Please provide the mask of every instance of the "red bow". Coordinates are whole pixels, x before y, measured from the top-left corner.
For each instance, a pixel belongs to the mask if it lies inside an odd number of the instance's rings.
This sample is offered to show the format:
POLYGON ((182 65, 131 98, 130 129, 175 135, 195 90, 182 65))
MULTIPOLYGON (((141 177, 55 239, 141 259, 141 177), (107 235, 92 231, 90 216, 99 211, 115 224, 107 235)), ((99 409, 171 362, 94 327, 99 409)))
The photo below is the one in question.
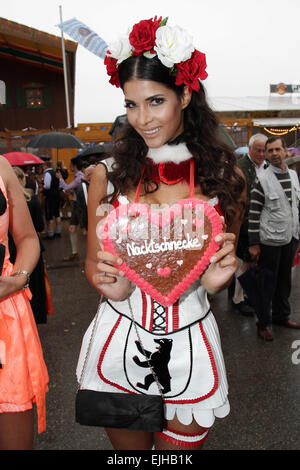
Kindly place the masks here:
POLYGON ((147 175, 149 178, 157 182, 162 182, 169 185, 175 184, 181 181, 189 183, 190 175, 190 159, 189 159, 178 164, 171 162, 156 164, 150 159, 146 159, 151 165, 149 173, 147 175))

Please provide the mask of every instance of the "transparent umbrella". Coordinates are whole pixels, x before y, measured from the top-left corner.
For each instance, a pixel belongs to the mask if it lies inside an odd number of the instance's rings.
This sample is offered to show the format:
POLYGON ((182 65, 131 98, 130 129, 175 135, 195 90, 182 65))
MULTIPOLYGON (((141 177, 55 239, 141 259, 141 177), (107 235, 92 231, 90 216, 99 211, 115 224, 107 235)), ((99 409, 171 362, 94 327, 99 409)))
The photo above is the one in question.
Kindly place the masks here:
POLYGON ((248 146, 244 146, 236 148, 234 152, 239 155, 244 155, 248 153, 248 146))

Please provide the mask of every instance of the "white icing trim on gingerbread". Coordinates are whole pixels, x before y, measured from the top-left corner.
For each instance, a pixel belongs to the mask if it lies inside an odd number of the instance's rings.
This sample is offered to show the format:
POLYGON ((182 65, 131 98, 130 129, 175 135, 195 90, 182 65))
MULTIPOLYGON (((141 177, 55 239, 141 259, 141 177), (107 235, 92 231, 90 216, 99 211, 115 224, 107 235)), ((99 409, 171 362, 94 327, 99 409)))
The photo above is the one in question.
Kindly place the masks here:
POLYGON ((180 143, 176 145, 170 145, 166 144, 161 147, 157 148, 149 148, 147 157, 151 159, 155 164, 172 162, 178 164, 191 158, 192 158, 192 155, 187 148, 186 143, 180 143))

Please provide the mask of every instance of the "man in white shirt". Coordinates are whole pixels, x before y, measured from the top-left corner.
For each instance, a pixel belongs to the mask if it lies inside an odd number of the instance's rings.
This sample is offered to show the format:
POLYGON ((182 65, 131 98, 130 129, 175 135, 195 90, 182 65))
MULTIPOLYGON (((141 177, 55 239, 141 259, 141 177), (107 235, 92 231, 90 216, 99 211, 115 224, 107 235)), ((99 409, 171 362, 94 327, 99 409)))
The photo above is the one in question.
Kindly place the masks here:
POLYGON ((45 198, 45 215, 47 226, 47 239, 54 239, 55 236, 60 236, 61 232, 61 221, 59 211, 59 181, 55 174, 55 171, 52 169, 51 162, 47 162, 44 164, 43 191, 45 198), (56 229, 54 232, 55 225, 56 223, 56 229))

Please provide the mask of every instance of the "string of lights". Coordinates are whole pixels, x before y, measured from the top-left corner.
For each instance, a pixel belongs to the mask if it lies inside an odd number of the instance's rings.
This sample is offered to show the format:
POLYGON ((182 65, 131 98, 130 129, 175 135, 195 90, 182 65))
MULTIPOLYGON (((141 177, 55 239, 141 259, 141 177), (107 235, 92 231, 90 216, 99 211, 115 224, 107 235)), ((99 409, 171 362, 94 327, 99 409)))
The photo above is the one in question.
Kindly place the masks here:
POLYGON ((263 129, 269 134, 274 135, 285 135, 291 132, 293 132, 299 129, 300 127, 300 126, 293 126, 293 127, 289 129, 271 128, 264 127, 263 129))

